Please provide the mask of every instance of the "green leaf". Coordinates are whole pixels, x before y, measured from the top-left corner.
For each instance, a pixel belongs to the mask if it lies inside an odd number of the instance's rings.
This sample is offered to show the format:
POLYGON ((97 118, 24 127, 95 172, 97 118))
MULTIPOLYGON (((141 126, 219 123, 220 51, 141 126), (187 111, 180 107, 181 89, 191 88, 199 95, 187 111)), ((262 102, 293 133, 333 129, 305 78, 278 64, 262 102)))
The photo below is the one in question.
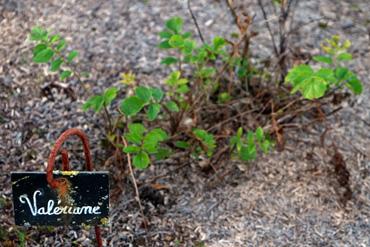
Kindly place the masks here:
POLYGON ((260 127, 258 127, 255 132, 256 137, 257 141, 261 143, 265 139, 263 129, 260 127))
POLYGON ((53 72, 58 71, 63 62, 63 61, 60 57, 51 62, 50 69, 53 72))
POLYGON ((172 34, 171 31, 167 30, 163 31, 162 30, 159 34, 160 38, 164 39, 168 39, 171 38, 172 34))
POLYGON ((33 55, 35 56, 40 52, 47 48, 47 45, 43 44, 39 44, 33 48, 33 55))
POLYGON ((60 75, 60 79, 63 80, 64 80, 72 75, 72 72, 68 70, 64 70, 66 71, 62 71, 60 75))
POLYGON ((159 128, 158 128, 151 130, 144 138, 143 142, 143 146, 142 146, 144 150, 150 153, 156 153, 158 148, 158 143, 168 139, 168 134, 167 136, 166 132, 159 128))
POLYGON ((363 89, 363 87, 361 81, 357 78, 355 74, 351 73, 349 77, 347 78, 347 82, 346 86, 354 93, 357 95, 362 93, 363 89))
POLYGON ((172 153, 171 149, 167 148, 158 148, 157 153, 154 154, 157 161, 158 160, 162 160, 169 157, 172 153))
POLYGON ((285 79, 285 82, 290 82, 293 86, 294 87, 298 84, 300 83, 307 78, 312 76, 314 72, 312 68, 310 66, 306 65, 298 65, 289 71, 289 72, 285 79))
POLYGON ((174 48, 179 48, 183 47, 184 43, 184 40, 182 36, 180 35, 173 35, 169 40, 169 45, 174 48))
POLYGON ((122 101, 121 104, 120 108, 123 113, 128 117, 135 115, 141 111, 145 104, 145 103, 143 100, 136 96, 130 96, 122 101))
POLYGON ((104 100, 103 96, 99 95, 98 95, 90 97, 85 103, 84 103, 82 108, 84 112, 91 108, 96 112, 99 112, 102 108, 104 104, 104 100))
POLYGON ((167 57, 163 59, 162 58, 161 64, 170 65, 178 62, 178 59, 174 57, 167 57))
POLYGON ((186 54, 191 55, 193 51, 196 46, 196 43, 194 41, 190 40, 184 40, 183 47, 183 52, 186 54))
POLYGON ((172 17, 172 18, 168 20, 165 24, 166 27, 170 30, 177 34, 181 32, 183 24, 183 22, 182 18, 178 17, 172 17))
POLYGON ((48 32, 44 29, 40 27, 34 27, 33 29, 32 27, 31 33, 31 37, 30 35, 31 40, 36 41, 47 40, 48 34, 48 32))
POLYGON ((140 147, 136 146, 128 146, 126 147, 122 150, 126 153, 127 153, 131 154, 140 152, 140 147))
POLYGON ((168 49, 173 47, 169 44, 169 40, 164 40, 166 41, 162 41, 159 45, 158 47, 162 49, 168 49))
POLYGON ((47 48, 40 51, 33 57, 33 61, 37 63, 45 63, 49 62, 50 59, 54 56, 54 52, 49 48, 47 48))
POLYGON ((135 88, 135 93, 137 97, 144 101, 146 103, 150 101, 151 97, 151 91, 148 87, 142 86, 135 88))
POLYGON ((169 102, 165 102, 167 103, 165 104, 169 111, 170 110, 172 112, 179 112, 179 108, 175 102, 173 101, 167 101, 169 102))
POLYGON ((352 60, 352 55, 349 53, 344 52, 344 53, 339 54, 337 58, 339 61, 348 61, 352 60))
POLYGON ((324 96, 325 93, 327 89, 327 84, 325 80, 321 78, 316 76, 313 76, 303 81, 300 85, 300 89, 305 99, 316 99, 321 97, 324 96))
POLYGON ((144 132, 146 131, 145 127, 142 124, 138 123, 133 123, 128 125, 129 133, 127 133, 124 135, 128 142, 134 143, 140 146, 143 139, 144 132))
MULTIPOLYGON (((189 88, 187 85, 180 85, 176 90, 177 93, 184 94, 188 92, 189 92, 190 89, 189 88)), ((182 80, 181 78, 180 80, 182 80)))
POLYGON ((170 86, 175 86, 180 78, 181 74, 181 72, 179 71, 173 71, 167 78, 165 81, 166 84, 170 86))
POLYGON ((130 133, 132 133, 139 136, 140 138, 141 139, 142 139, 144 132, 145 134, 146 129, 142 124, 138 123, 132 123, 128 125, 128 130, 129 128, 130 133))
POLYGON ((241 147, 239 155, 241 160, 244 161, 248 161, 256 159, 256 147, 253 143, 253 145, 244 146, 246 145, 244 145, 241 147))
POLYGON ((214 151, 216 147, 216 143, 212 134, 210 134, 206 131, 201 129, 196 129, 196 127, 193 131, 194 135, 202 141, 202 142, 207 148, 206 152, 209 157, 212 156, 213 152, 214 151))
POLYGON ((106 106, 110 105, 112 101, 116 98, 118 92, 118 88, 114 87, 110 87, 112 88, 109 88, 105 91, 103 96, 104 98, 104 102, 106 106))
POLYGON ((218 36, 213 39, 213 44, 215 51, 216 51, 223 47, 226 43, 225 39, 221 37, 218 36))
POLYGON ((143 151, 142 151, 135 155, 133 157, 133 165, 138 169, 143 169, 147 168, 150 163, 150 159, 147 153, 143 151))
POLYGON ((152 121, 156 119, 160 111, 161 105, 157 103, 154 103, 149 105, 148 114, 147 112, 148 120, 151 121, 152 121))
POLYGON ((60 35, 56 34, 57 35, 52 35, 49 39, 50 43, 52 44, 60 40, 61 36, 60 38, 60 35))
POLYGON ((61 39, 57 46, 56 47, 57 52, 58 51, 62 51, 66 46, 66 42, 65 39, 61 39))
POLYGON ((316 71, 314 75, 321 78, 330 83, 334 83, 338 80, 335 77, 335 75, 333 69, 327 68, 321 68, 317 72, 316 71))
POLYGON ((190 144, 188 142, 184 141, 176 141, 174 144, 175 146, 182 149, 186 149, 190 147, 190 144))
POLYGON ((349 74, 349 70, 347 68, 343 67, 338 67, 340 68, 336 68, 335 72, 335 76, 339 82, 340 81, 345 80, 349 74))
POLYGON ((331 57, 327 56, 324 56, 320 55, 318 56, 314 56, 313 58, 315 61, 325 63, 331 65, 333 62, 331 57))
POLYGON ((160 88, 152 87, 151 89, 150 87, 152 97, 157 101, 159 102, 163 98, 164 94, 162 90, 160 88))
POLYGON ((70 62, 72 62, 73 59, 78 56, 78 52, 76 50, 72 50, 67 57, 67 61, 70 62))

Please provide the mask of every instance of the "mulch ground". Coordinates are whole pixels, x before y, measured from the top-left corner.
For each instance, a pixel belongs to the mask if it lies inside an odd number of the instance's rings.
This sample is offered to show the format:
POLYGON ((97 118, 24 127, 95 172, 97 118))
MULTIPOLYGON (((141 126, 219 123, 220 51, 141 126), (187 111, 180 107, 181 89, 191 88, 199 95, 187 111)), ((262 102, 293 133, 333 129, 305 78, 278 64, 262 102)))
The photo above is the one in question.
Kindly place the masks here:
MULTIPOLYGON (((307 128, 287 130, 285 134, 287 142, 283 152, 276 151, 246 165, 233 161, 220 164, 218 168, 227 175, 220 181, 215 174, 203 172, 195 162, 188 164, 175 158, 153 165, 148 170, 136 173, 146 213, 150 223, 148 231, 143 230, 141 216, 134 198, 132 186, 124 177, 122 168, 106 162, 107 154, 100 143, 103 133, 102 121, 98 116, 83 112, 80 107, 88 97, 112 85, 119 86, 119 76, 121 72, 133 71, 143 84, 161 84, 168 72, 158 63, 165 54, 156 48, 157 36, 167 18, 176 15, 184 17, 186 29, 195 31, 184 1, 129 1, 65 0, 29 1, 1 0, 0 5, 0 177, 1 188, 0 207, 0 242, 2 246, 17 246, 20 233, 25 232, 26 246, 92 246, 94 242, 93 230, 88 228, 15 227, 12 212, 10 171, 43 171, 54 140, 66 129, 77 126, 89 135, 96 169, 111 171, 113 181, 110 226, 103 229, 104 244, 112 246, 370 246, 370 133, 369 54, 370 6, 366 0, 350 1, 301 1, 295 11, 295 25, 300 28, 291 36, 290 50, 317 54, 320 40, 336 33, 352 41, 354 58, 351 67, 364 81, 364 93, 343 103, 343 109, 326 121, 307 128), (67 85, 72 91, 53 85, 58 80, 43 67, 31 63, 30 44, 26 37, 34 25, 41 25, 64 35, 74 49, 81 53, 79 62, 83 70, 91 71, 91 78, 81 83, 71 80, 67 85), (155 180, 168 188, 155 191, 144 183, 161 174, 169 174, 155 180), (327 129, 325 143, 321 146, 320 137, 327 129), (122 189, 117 195, 117 187, 122 189)), ((207 41, 216 35, 228 35, 235 30, 232 24, 233 19, 227 11, 223 1, 202 0, 193 2, 193 8, 207 41)), ((254 28, 259 33, 252 44, 252 51, 257 60, 271 57, 271 42, 260 12, 254 1, 243 6, 252 15, 256 14, 254 28)), ((67 146, 73 158, 71 162, 74 169, 81 169, 83 164, 82 150, 78 142, 70 142, 67 146)))

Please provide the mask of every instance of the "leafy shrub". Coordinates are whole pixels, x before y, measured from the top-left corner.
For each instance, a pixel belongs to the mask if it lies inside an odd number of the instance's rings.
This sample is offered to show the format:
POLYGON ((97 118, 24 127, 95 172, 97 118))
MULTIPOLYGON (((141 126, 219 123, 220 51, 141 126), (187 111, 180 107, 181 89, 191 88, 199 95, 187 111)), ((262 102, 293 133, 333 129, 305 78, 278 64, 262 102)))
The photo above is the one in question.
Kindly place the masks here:
POLYGON ((330 89, 346 87, 356 94, 360 94, 363 90, 361 82, 354 73, 342 65, 342 63, 352 60, 352 55, 348 51, 351 45, 351 43, 348 39, 341 44, 339 36, 333 36, 332 39, 327 39, 325 44, 322 45, 323 50, 326 54, 312 57, 314 60, 327 66, 322 66, 317 70, 308 65, 299 65, 290 70, 285 79, 286 82, 292 84, 292 94, 298 91, 307 99, 317 99, 323 97, 330 89))
MULTIPOLYGON (((183 31, 183 20, 177 16, 166 21, 164 30, 159 33, 160 38, 159 49, 171 51, 171 55, 162 59, 161 64, 169 66, 172 70, 167 77, 163 88, 139 85, 131 72, 121 74, 121 79, 126 95, 119 103, 115 112, 109 109, 116 100, 122 89, 117 87, 110 87, 101 94, 90 97, 83 106, 83 110, 92 110, 97 113, 104 112, 107 131, 107 139, 117 148, 132 158, 132 164, 139 169, 145 169, 150 165, 152 159, 165 159, 178 150, 184 150, 187 155, 195 157, 202 156, 210 160, 222 154, 222 146, 228 145, 228 155, 246 162, 256 159, 259 150, 266 154, 274 147, 274 143, 270 138, 268 133, 264 133, 261 123, 244 133, 245 126, 237 121, 237 117, 241 117, 250 112, 256 112, 254 103, 260 113, 266 110, 266 101, 255 92, 263 92, 262 85, 249 84, 254 77, 261 81, 266 77, 265 72, 254 67, 246 51, 247 43, 242 52, 239 51, 241 42, 245 40, 247 27, 239 26, 242 33, 240 40, 234 41, 216 37, 209 43, 197 44, 191 33, 183 31), (208 108, 218 109, 215 114, 206 113, 208 108), (217 127, 229 122, 229 129, 217 127), (215 117, 222 115, 221 120, 215 117)), ((334 91, 346 87, 356 94, 362 93, 362 84, 353 72, 343 66, 344 62, 351 60, 352 56, 348 51, 351 45, 349 41, 341 42, 337 35, 322 45, 324 55, 315 56, 314 60, 320 64, 319 68, 304 64, 293 67, 285 78, 286 83, 292 86, 291 95, 300 92, 304 99, 315 100, 322 98, 334 91)), ((33 52, 33 60, 38 63, 48 63, 51 71, 58 72, 62 80, 77 75, 71 67, 73 59, 79 54, 73 50, 66 54, 66 41, 58 35, 51 35, 44 29, 37 27, 32 30, 30 39, 36 43, 33 52)), ((287 102, 275 115, 273 103, 271 107, 271 122, 270 133, 275 134, 279 142, 278 124, 276 117, 286 112, 293 103, 287 102)), ((277 89, 276 93, 279 97, 271 96, 270 102, 276 101, 285 91, 277 89)), ((272 85, 267 85, 268 90, 273 94, 272 85)))
POLYGON ((66 40, 58 34, 51 34, 46 30, 40 27, 36 27, 31 30, 30 39, 36 43, 33 49, 33 58, 32 60, 36 63, 43 63, 48 64, 51 72, 55 72, 59 74, 61 80, 65 80, 73 75, 78 76, 77 72, 74 71, 72 61, 78 56, 78 52, 76 50, 72 50, 68 52, 66 52, 68 46, 66 40))

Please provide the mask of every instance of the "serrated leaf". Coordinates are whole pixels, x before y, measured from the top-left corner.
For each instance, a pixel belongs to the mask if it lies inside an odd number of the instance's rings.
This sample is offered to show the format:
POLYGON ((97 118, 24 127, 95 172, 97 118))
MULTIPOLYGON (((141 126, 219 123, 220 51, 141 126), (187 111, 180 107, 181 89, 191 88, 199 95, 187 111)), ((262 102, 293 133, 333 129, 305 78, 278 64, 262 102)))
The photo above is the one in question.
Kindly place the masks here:
POLYGON ((165 102, 167 103, 165 104, 169 111, 170 110, 172 112, 179 112, 179 108, 175 102, 173 101, 167 101, 169 102, 165 102))
POLYGON ((347 78, 347 82, 346 85, 353 93, 357 94, 357 95, 362 93, 363 89, 363 87, 361 82, 352 72, 351 75, 347 78))
POLYGON ((159 88, 154 87, 150 88, 152 97, 157 101, 159 101, 157 102, 161 101, 164 95, 163 91, 159 88))
POLYGON ((33 61, 37 63, 45 63, 49 62, 50 59, 54 56, 54 52, 49 48, 47 48, 40 51, 33 57, 33 61))
POLYGON ((178 62, 178 59, 174 57, 167 57, 163 59, 162 58, 161 64, 170 65, 178 62))
POLYGON ((68 62, 72 62, 74 58, 78 56, 78 52, 75 50, 73 50, 68 54, 67 59, 68 62))
POLYGON ((160 38, 164 39, 168 39, 171 38, 172 34, 173 35, 170 30, 164 30, 166 31, 161 31, 159 34, 160 38))
POLYGON ((141 143, 144 137, 144 132, 146 131, 145 127, 142 124, 138 123, 133 123, 128 125, 129 132, 124 135, 128 142, 129 141, 130 143, 134 143, 138 145, 141 145, 141 143))
POLYGON ((40 52, 47 48, 47 45, 43 44, 40 44, 36 45, 33 49, 33 54, 34 56, 38 54, 40 52))
POLYGON ((168 137, 166 133, 162 129, 158 128, 152 130, 144 137, 143 144, 143 149, 149 153, 156 153, 158 148, 158 143, 167 139, 168 137))
POLYGON ((169 40, 169 42, 168 40, 170 46, 174 48, 179 48, 183 47, 184 43, 184 40, 182 36, 180 35, 173 35, 169 40))
POLYGON ((68 70, 64 70, 66 71, 62 71, 60 75, 60 79, 63 80, 65 80, 66 79, 72 75, 72 72, 68 70))
POLYGON ((138 123, 132 123, 128 125, 128 130, 129 128, 130 133, 133 133, 137 135, 142 139, 144 132, 145 134, 146 129, 142 124, 138 123))
POLYGON ((116 98, 118 92, 118 88, 114 87, 110 87, 112 88, 109 88, 105 91, 103 96, 104 98, 104 102, 106 106, 110 105, 112 101, 116 98))
POLYGON ((303 81, 300 85, 300 90, 305 98, 308 99, 314 99, 321 98, 325 93, 327 89, 327 84, 325 80, 319 77, 313 76, 303 81))
POLYGON ((189 88, 187 85, 180 85, 176 90, 177 93, 184 94, 188 92, 189 92, 190 89, 189 88))
POLYGON ((340 67, 335 70, 335 75, 338 81, 341 81, 346 79, 349 74, 349 70, 348 69, 343 67, 340 67))
POLYGON ((347 52, 343 53, 342 53, 338 55, 337 59, 340 61, 348 61, 352 60, 352 55, 349 53, 345 53, 347 52))
POLYGON ((140 152, 140 147, 136 146, 128 146, 124 148, 123 151, 123 152, 131 154, 140 152))
POLYGON ((53 72, 57 71, 59 70, 61 65, 62 65, 63 61, 61 58, 59 58, 55 59, 55 60, 51 62, 50 66, 50 70, 53 72))
POLYGON ((306 65, 298 65, 289 71, 288 75, 285 78, 285 82, 290 82, 293 86, 294 87, 305 79, 309 77, 311 77, 314 72, 312 68, 310 66, 306 65))
POLYGON ((182 18, 178 17, 172 17, 172 18, 167 21, 166 20, 165 26, 170 30, 177 34, 181 32, 183 24, 183 22, 182 18))
POLYGON ((99 112, 102 108, 104 104, 104 100, 103 96, 99 95, 97 95, 89 98, 83 105, 83 111, 86 111, 91 108, 92 109, 96 112, 99 112))
POLYGON ((141 111, 145 104, 145 103, 143 100, 136 96, 130 96, 122 101, 121 104, 120 108, 123 113, 127 116, 129 117, 135 115, 141 111))
POLYGON ((164 40, 166 41, 163 41, 157 46, 162 49, 168 49, 173 47, 169 44, 169 40, 164 40))
POLYGON ((150 159, 147 153, 143 151, 142 151, 137 154, 133 156, 133 164, 135 168, 139 169, 143 169, 147 168, 150 163, 150 159))
POLYGON ((314 56, 313 58, 315 61, 325 63, 331 65, 333 62, 331 57, 327 56, 317 55, 319 56, 314 56))
POLYGON ((151 91, 148 87, 142 86, 135 88, 135 93, 137 97, 144 101, 146 103, 150 101, 151 97, 151 91))
POLYGON ((337 81, 335 77, 333 69, 327 68, 322 68, 313 74, 316 76, 321 78, 330 83, 335 83, 337 81))
POLYGON ((148 115, 148 120, 151 121, 155 120, 157 117, 160 111, 161 105, 157 103, 152 103, 154 104, 150 104, 148 110, 147 117, 148 115))

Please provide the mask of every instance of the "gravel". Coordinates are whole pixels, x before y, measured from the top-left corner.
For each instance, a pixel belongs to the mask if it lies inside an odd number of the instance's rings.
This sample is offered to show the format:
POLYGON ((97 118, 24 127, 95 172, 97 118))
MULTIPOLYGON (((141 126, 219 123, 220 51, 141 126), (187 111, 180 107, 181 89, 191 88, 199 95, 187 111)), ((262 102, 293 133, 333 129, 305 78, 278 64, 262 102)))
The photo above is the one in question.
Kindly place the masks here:
MULTIPOLYGON (((219 165, 227 175, 221 182, 214 174, 202 172, 195 163, 179 168, 182 162, 161 163, 136 174, 140 181, 171 171, 170 175, 156 181, 166 185, 168 189, 148 193, 142 200, 150 225, 147 232, 141 226, 142 221, 130 182, 125 179, 114 183, 123 189, 111 203, 111 226, 103 229, 104 245, 111 246, 237 246, 370 246, 370 165, 369 130, 370 122, 369 77, 370 65, 369 54, 370 6, 366 0, 324 1, 302 0, 295 11, 294 26, 298 30, 291 35, 289 49, 312 54, 318 53, 320 41, 336 33, 351 40, 354 59, 350 66, 361 78, 364 84, 364 93, 343 104, 343 109, 326 121, 305 129, 286 131, 287 144, 283 152, 276 151, 247 165, 232 161, 219 165), (350 175, 349 184, 353 197, 343 205, 341 186, 335 174, 331 160, 334 154, 333 142, 344 158, 345 165, 350 175), (327 128, 325 146, 320 145, 320 136, 327 128), (154 198, 163 198, 163 203, 159 203, 154 198)), ((88 97, 112 85, 118 86, 120 72, 133 71, 144 84, 161 84, 169 71, 158 63, 165 54, 155 47, 158 42, 157 33, 161 30, 164 20, 177 14, 185 19, 185 28, 196 33, 184 1, 144 1, 114 0, 106 1, 88 0, 84 1, 70 0, 25 1, 3 0, 0 6, 0 160, 1 178, 0 229, 9 239, 1 238, 3 246, 13 246, 12 241, 17 239, 12 217, 10 171, 21 170, 33 171, 45 169, 46 161, 53 143, 62 131, 72 127, 82 128, 90 138, 96 170, 109 170, 114 177, 124 176, 124 172, 114 164, 105 165, 106 155, 99 140, 104 136, 100 117, 81 111, 81 104, 88 97), (42 66, 30 64, 30 44, 26 36, 34 25, 42 25, 67 37, 72 47, 80 52, 80 63, 83 70, 91 71, 91 78, 81 83, 71 80, 69 84, 78 99, 73 99, 61 89, 52 88, 49 95, 43 94, 43 89, 56 79, 42 66)), ((26 246, 91 246, 95 242, 92 228, 21 228, 16 228, 27 233, 26 246)), ((236 29, 223 1, 199 0, 191 4, 207 42, 216 35, 227 36, 236 29)), ((271 58, 271 41, 256 1, 240 2, 238 12, 242 7, 255 17, 254 30, 259 33, 252 42, 252 52, 258 59, 271 58)), ((69 143, 68 148, 73 151, 72 167, 82 170, 83 159, 80 145, 69 143)))

